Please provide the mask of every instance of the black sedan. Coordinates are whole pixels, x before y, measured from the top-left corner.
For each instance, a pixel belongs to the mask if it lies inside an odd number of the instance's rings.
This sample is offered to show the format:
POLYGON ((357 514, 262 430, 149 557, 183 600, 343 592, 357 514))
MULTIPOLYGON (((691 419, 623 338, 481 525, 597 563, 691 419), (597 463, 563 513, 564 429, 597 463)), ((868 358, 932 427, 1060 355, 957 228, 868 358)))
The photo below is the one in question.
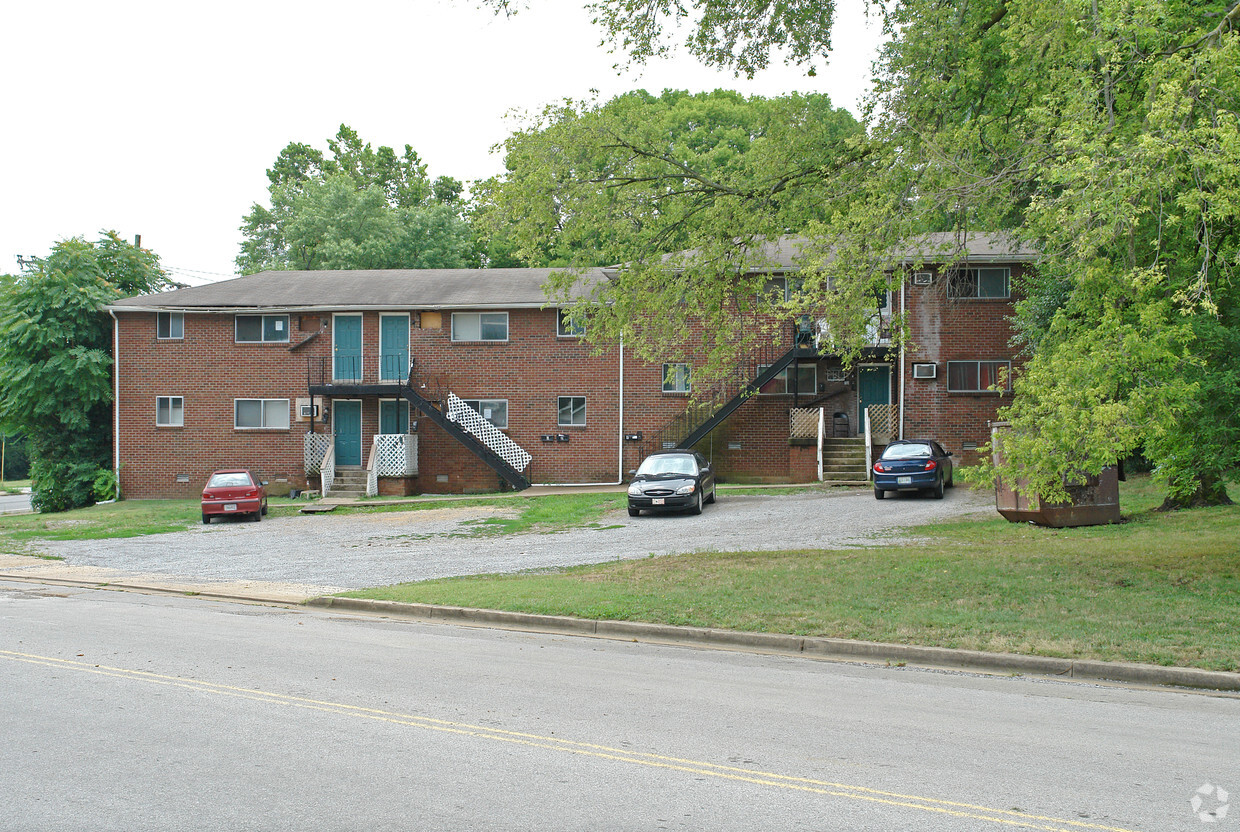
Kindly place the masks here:
POLYGON ((945 487, 953 487, 953 467, 951 459, 952 454, 933 440, 897 440, 888 445, 873 466, 873 482, 875 499, 883 499, 886 491, 920 490, 929 489, 937 500, 943 497, 945 487))
POLYGON ((652 511, 685 510, 693 514, 701 514, 703 503, 714 503, 716 498, 716 487, 714 471, 709 461, 699 453, 683 450, 659 451, 647 457, 635 471, 633 480, 628 489, 628 511, 630 516, 638 516, 643 509, 652 511))

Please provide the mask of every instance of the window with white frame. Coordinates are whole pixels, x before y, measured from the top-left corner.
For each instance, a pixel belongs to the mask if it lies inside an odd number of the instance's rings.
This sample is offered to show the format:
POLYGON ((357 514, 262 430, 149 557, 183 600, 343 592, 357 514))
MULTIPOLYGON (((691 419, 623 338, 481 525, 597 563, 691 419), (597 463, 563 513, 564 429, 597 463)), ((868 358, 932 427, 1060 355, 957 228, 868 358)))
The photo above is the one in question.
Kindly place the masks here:
POLYGON ((289 429, 289 399, 234 399, 234 426, 238 429, 289 429))
POLYGON ((584 426, 586 422, 586 396, 559 396, 558 401, 558 426, 584 426))
MULTIPOLYGON (((796 383, 796 394, 801 395, 807 395, 817 392, 817 367, 813 364, 803 364, 796 367, 795 379, 796 383)), ((790 394, 794 392, 788 368, 778 373, 774 378, 759 388, 758 393, 762 395, 773 395, 790 394)), ((759 365, 757 369, 760 376, 770 365, 759 365)))
POLYGON ((1010 297, 1010 269, 1006 267, 960 268, 951 275, 948 285, 950 296, 954 298, 995 299, 1004 299, 1010 297))
POLYGON ((240 343, 280 343, 289 341, 289 315, 236 315, 235 320, 235 342, 240 343))
POLYGON ((475 410, 487 421, 497 428, 506 430, 508 426, 508 400, 462 399, 464 403, 475 410))
POLYGON ((965 392, 978 393, 1011 391, 1010 361, 947 361, 948 392, 965 392), (1002 386, 996 390, 997 384, 1002 386))
POLYGON ((183 397, 177 396, 161 396, 156 398, 156 425, 162 427, 179 427, 184 425, 184 410, 183 397))
POLYGON ((663 371, 662 392, 669 393, 689 393, 691 389, 689 363, 664 363, 662 367, 663 371))
POLYGON ((158 312, 157 317, 157 338, 163 340, 184 339, 184 314, 179 312, 158 312))
POLYGON ((584 322, 575 318, 570 310, 560 309, 557 315, 557 336, 562 337, 575 337, 579 338, 584 336, 586 331, 584 322))
POLYGON ((508 337, 508 312, 464 312, 452 314, 452 341, 506 341, 508 337))

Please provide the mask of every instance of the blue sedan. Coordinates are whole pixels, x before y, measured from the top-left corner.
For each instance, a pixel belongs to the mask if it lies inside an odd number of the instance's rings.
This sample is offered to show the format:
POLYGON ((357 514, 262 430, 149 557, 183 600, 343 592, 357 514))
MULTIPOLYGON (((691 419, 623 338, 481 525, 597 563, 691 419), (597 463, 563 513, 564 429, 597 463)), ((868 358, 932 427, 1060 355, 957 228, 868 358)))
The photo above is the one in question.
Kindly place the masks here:
POLYGON ((873 467, 874 498, 882 500, 887 491, 912 491, 929 489, 937 500, 943 497, 945 487, 953 487, 952 455, 936 442, 929 440, 898 440, 888 445, 873 467))

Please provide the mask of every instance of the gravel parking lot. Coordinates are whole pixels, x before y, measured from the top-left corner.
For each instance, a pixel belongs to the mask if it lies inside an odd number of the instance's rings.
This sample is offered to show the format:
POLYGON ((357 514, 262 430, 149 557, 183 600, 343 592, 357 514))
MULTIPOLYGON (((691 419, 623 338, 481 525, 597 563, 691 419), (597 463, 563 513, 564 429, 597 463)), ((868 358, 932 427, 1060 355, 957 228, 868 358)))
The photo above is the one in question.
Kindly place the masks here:
POLYGON ((737 497, 724 493, 699 516, 660 515, 629 518, 623 508, 600 519, 597 526, 550 533, 500 536, 476 535, 468 522, 513 513, 501 500, 488 507, 445 507, 405 512, 270 516, 261 523, 231 522, 201 526, 182 532, 116 540, 49 542, 39 548, 64 558, 68 565, 215 582, 256 581, 296 585, 326 592, 457 575, 520 571, 703 550, 734 551, 881 545, 903 538, 908 527, 940 518, 994 512, 991 495, 954 488, 940 501, 909 494, 876 502, 870 491, 853 489, 737 497))

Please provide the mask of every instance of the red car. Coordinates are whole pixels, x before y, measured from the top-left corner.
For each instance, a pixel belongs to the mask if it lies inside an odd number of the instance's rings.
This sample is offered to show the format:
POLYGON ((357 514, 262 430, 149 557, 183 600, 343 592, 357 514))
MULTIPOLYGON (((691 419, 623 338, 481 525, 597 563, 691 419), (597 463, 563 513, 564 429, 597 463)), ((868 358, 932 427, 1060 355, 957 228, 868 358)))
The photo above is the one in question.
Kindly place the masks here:
POLYGON ((254 471, 243 469, 219 470, 213 473, 203 491, 201 500, 202 522, 209 525, 212 516, 243 515, 250 514, 255 522, 259 522, 268 510, 265 483, 254 471))

